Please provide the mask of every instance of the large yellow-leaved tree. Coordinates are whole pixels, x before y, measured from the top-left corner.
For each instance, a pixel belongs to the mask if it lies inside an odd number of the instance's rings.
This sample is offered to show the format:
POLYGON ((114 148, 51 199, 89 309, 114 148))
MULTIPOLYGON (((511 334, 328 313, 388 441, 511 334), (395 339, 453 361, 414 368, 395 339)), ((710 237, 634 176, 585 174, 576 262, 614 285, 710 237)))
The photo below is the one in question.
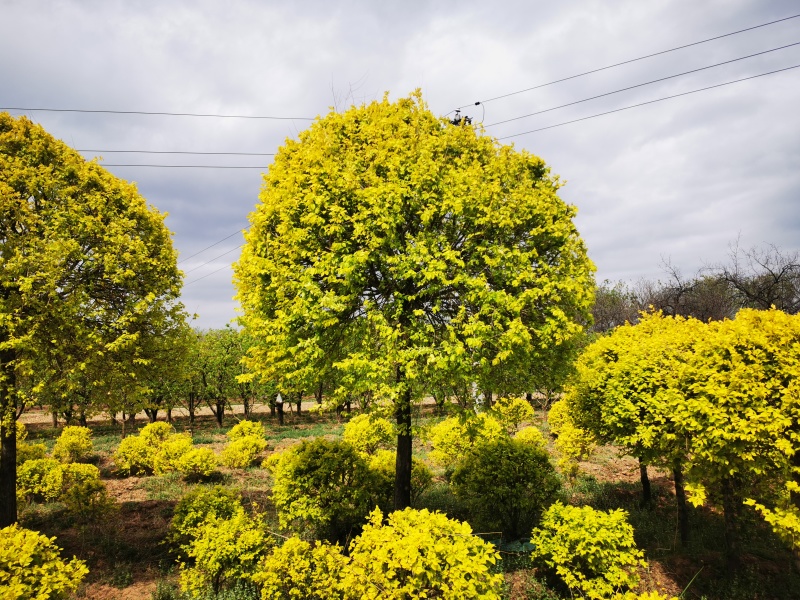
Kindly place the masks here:
POLYGON ((106 388, 105 377, 135 378, 148 363, 148 343, 185 318, 182 306, 177 301, 181 278, 164 216, 148 206, 133 185, 118 179, 96 164, 89 161, 27 119, 0 113, 0 446, 0 527, 16 522, 16 448, 15 421, 28 401, 51 388, 59 395, 69 394, 71 382, 82 381, 81 373, 92 373, 94 387, 106 388), (98 364, 114 368, 98 369, 98 364))
POLYGON ((550 356, 554 347, 571 343, 587 321, 593 297, 593 268, 573 221, 575 209, 557 196, 560 183, 539 157, 500 144, 469 125, 453 124, 430 113, 418 92, 392 103, 388 98, 317 119, 310 128, 280 148, 266 178, 235 275, 243 315, 241 321, 256 343, 246 360, 254 375, 275 380, 286 389, 314 389, 321 373, 330 373, 338 383, 334 396, 367 390, 392 406, 398 427, 395 508, 410 505, 412 404, 443 372, 455 382, 519 381, 515 374, 550 356))

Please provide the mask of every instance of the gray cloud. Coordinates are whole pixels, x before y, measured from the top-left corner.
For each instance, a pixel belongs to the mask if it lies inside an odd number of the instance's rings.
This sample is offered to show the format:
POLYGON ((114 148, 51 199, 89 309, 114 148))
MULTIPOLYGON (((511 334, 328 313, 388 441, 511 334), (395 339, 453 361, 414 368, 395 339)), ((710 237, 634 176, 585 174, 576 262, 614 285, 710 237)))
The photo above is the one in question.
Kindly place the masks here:
MULTIPOLYGON (((798 13, 796 2, 747 0, 553 3, 505 2, 309 2, 287 3, 241 2, 43 2, 0 1, 1 105, 224 113, 311 117, 379 97, 388 90, 395 99, 420 86, 433 111, 443 114, 459 106, 622 60, 798 13)), ((669 258, 686 273, 725 258, 728 243, 740 235, 743 245, 771 242, 798 250, 800 175, 799 69, 508 140, 544 158, 567 183, 561 195, 579 208, 578 225, 602 279, 659 277, 661 258, 669 258)), ((76 148, 271 152, 308 125, 307 121, 265 121, 31 112, 48 130, 76 148)), ((109 168, 119 176, 135 181, 151 203, 166 213, 178 250, 184 258, 243 227, 257 200, 262 178, 259 170, 109 168)), ((798 19, 466 109, 465 113, 488 123, 800 40, 798 19)), ((508 124, 487 128, 488 135, 507 135, 800 63, 800 46, 508 124)), ((210 260, 241 243, 237 236, 180 265, 188 271, 184 300, 202 327, 220 326, 235 316, 229 264, 238 253, 210 260)), ((270 157, 120 155, 105 153, 105 163, 235 164, 268 166, 270 157)))

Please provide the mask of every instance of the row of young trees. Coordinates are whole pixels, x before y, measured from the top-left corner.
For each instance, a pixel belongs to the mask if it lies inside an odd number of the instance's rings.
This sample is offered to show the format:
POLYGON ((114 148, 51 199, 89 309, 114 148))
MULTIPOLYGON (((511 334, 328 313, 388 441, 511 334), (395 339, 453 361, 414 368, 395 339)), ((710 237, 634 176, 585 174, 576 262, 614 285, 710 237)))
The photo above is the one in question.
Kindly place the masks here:
MULTIPOLYGON (((624 324, 591 344, 579 358, 576 379, 563 398, 573 425, 600 442, 616 444, 645 464, 670 469, 674 475, 681 539, 687 543, 689 535, 687 500, 696 504, 710 502, 723 506, 728 554, 734 562, 738 551, 737 517, 744 501, 755 507, 795 549, 800 531, 800 427, 800 317, 775 309, 764 311, 742 308, 733 319, 705 322, 692 318, 675 317, 656 313, 643 315, 637 325, 624 324)), ((647 470, 642 469, 644 489, 648 491, 647 470)))

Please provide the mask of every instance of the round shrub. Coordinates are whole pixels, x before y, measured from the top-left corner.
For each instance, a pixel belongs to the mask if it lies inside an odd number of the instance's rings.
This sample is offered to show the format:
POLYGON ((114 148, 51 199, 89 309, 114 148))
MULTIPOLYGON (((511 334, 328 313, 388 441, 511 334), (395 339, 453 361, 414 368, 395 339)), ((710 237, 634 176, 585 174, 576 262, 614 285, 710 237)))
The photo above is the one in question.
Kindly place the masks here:
POLYGON ((213 488, 197 487, 184 495, 176 505, 170 525, 167 538, 177 548, 185 547, 194 538, 197 528, 210 518, 230 519, 235 514, 243 508, 238 494, 232 490, 221 486, 214 486, 213 488))
POLYGON ((207 448, 193 448, 180 457, 177 464, 177 469, 187 480, 200 481, 210 478, 216 471, 218 462, 217 457, 211 449, 207 448))
POLYGON ((282 527, 333 541, 344 542, 361 523, 374 505, 374 476, 365 459, 348 443, 318 438, 312 441, 305 440, 290 450, 284 451, 273 472, 273 501, 278 511, 279 520, 282 527))
POLYGON ((348 599, 421 598, 440 598, 444 600, 460 600, 466 598, 499 599, 505 577, 494 568, 500 556, 492 545, 473 535, 468 524, 452 520, 440 513, 407 508, 389 515, 384 525, 382 512, 375 509, 362 533, 350 544, 350 563, 344 571, 343 585, 348 599))
POLYGON ((505 428, 512 434, 521 423, 531 421, 534 417, 534 411, 530 403, 522 398, 513 398, 506 397, 498 399, 492 408, 492 412, 505 428))
POLYGON ((60 461, 50 458, 28 460, 17 468, 17 497, 22 501, 54 501, 61 495, 63 484, 63 474, 60 461))
POLYGON ((477 445, 456 467, 452 477, 453 488, 457 497, 467 505, 476 525, 486 530, 501 530, 508 539, 516 539, 530 531, 545 508, 554 500, 560 484, 546 450, 541 447, 505 438, 477 445))
POLYGON ((339 547, 318 541, 311 543, 292 536, 280 546, 274 548, 262 561, 252 579, 261 589, 261 600, 340 600, 343 596, 344 591, 341 581, 342 573, 347 563, 347 558, 343 556, 339 547))
POLYGON ((450 468, 472 448, 476 443, 489 441, 501 438, 505 435, 504 427, 495 419, 484 412, 478 415, 470 415, 459 417, 452 417, 444 420, 431 428, 429 436, 433 448, 429 455, 434 462, 446 468, 450 468))
MULTIPOLYGON (((379 450, 369 461, 370 468, 375 472, 377 480, 376 489, 380 490, 380 498, 384 501, 380 504, 388 509, 392 506, 393 500, 396 470, 396 453, 389 450, 379 450)), ((416 502, 419 497, 430 485, 433 479, 433 474, 424 462, 416 458, 412 458, 411 491, 412 503, 416 502)))
POLYGON ((638 568, 647 566, 641 551, 636 548, 632 527, 627 521, 627 513, 620 509, 607 512, 596 510, 590 507, 574 507, 556 502, 544 513, 541 525, 532 531, 531 543, 534 547, 531 555, 534 563, 549 568, 573 592, 592 599, 607 598, 616 592, 634 587, 639 583, 638 568))
POLYGON ((153 470, 155 474, 159 475, 179 470, 179 464, 183 456, 193 448, 192 437, 188 434, 172 434, 161 444, 153 459, 153 470))
POLYGON ((228 437, 231 441, 246 437, 253 436, 263 438, 264 436, 264 428, 262 424, 256 421, 242 420, 229 430, 227 434, 228 437))
POLYGON ((250 435, 233 439, 223 450, 220 457, 222 464, 230 468, 245 468, 249 467, 256 462, 261 454, 267 449, 268 445, 267 441, 263 437, 250 435))
POLYGON ((270 541, 259 518, 251 518, 240 507, 230 518, 208 517, 195 529, 193 538, 186 548, 187 562, 181 562, 180 584, 182 589, 194 597, 210 587, 215 594, 242 580, 250 580, 255 573, 259 562, 266 554, 269 549, 270 541))
POLYGON ((76 591, 82 580, 89 573, 85 563, 75 558, 65 562, 60 555, 60 549, 55 544, 56 537, 49 538, 36 532, 14 525, 0 529, 0 597, 5 599, 26 600, 46 600, 66 598, 76 591))
POLYGON ((521 429, 514 435, 514 439, 520 442, 537 446, 544 448, 546 445, 546 441, 544 436, 538 428, 534 426, 528 426, 521 429))
POLYGON ((155 457, 158 452, 158 446, 154 446, 147 439, 140 436, 128 436, 121 441, 113 457, 117 470, 120 474, 127 475, 145 475, 153 473, 155 457))
POLYGON ((21 465, 26 462, 31 460, 42 459, 46 457, 47 451, 46 445, 42 443, 34 444, 30 444, 26 442, 22 442, 17 445, 16 461, 17 465, 21 465))
POLYGON ((55 444, 52 453, 52 457, 64 463, 80 462, 87 459, 91 453, 93 449, 91 438, 91 431, 88 427, 76 426, 65 426, 55 444))
POLYGON ((175 431, 174 427, 170 424, 165 422, 153 422, 144 426, 139 433, 139 437, 147 441, 151 446, 158 447, 170 437, 175 431))
POLYGON ((359 414, 351 419, 343 428, 343 440, 353 446, 358 452, 369 455, 373 454, 379 449, 390 448, 394 440, 394 427, 389 420, 370 414, 359 414))

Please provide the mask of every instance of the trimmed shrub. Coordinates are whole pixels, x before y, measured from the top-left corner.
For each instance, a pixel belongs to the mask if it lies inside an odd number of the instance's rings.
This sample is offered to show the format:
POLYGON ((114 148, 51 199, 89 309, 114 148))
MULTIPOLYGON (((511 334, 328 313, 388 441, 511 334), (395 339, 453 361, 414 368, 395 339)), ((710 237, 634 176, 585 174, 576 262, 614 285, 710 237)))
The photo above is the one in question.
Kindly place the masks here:
POLYGON ((280 546, 273 549, 261 563, 252 580, 261 587, 261 600, 340 600, 345 593, 340 579, 348 561, 342 554, 340 547, 317 541, 310 543, 297 537, 290 537, 280 546))
POLYGON ((161 444, 153 460, 153 470, 155 474, 159 475, 179 470, 179 465, 182 458, 185 454, 193 449, 193 445, 191 435, 187 434, 172 434, 161 444))
POLYGON ((347 599, 426 598, 440 598, 444 600, 460 600, 466 598, 500 599, 504 580, 503 574, 495 572, 499 554, 490 544, 473 535, 470 525, 451 520, 441 513, 407 509, 389 514, 385 525, 381 512, 376 509, 371 515, 363 533, 350 544, 350 563, 344 571, 343 586, 347 599))
POLYGON ((267 553, 271 544, 259 518, 250 518, 240 507, 230 518, 208 517, 193 532, 193 538, 186 548, 188 562, 181 562, 180 585, 183 590, 193 595, 197 595, 209 587, 217 593, 241 580, 251 581, 260 561, 267 553), (188 561, 194 562, 189 566, 188 561))
POLYGON ((490 441, 503 437, 505 433, 503 426, 491 416, 485 413, 477 415, 470 415, 459 417, 452 417, 444 420, 431 428, 429 436, 433 448, 429 455, 434 462, 446 468, 450 468, 470 450, 477 443, 490 441))
POLYGON ((342 439, 353 446, 357 451, 363 454, 371 455, 380 449, 386 449, 391 448, 395 435, 394 425, 387 419, 370 414, 359 414, 351 419, 344 427, 342 439))
POLYGON ((220 486, 215 486, 212 488, 198 487, 185 494, 176 505, 167 535, 168 541, 178 548, 184 548, 194 539, 196 530, 209 518, 231 519, 238 511, 243 510, 239 495, 233 490, 220 486))
MULTIPOLYGON (((396 472, 396 453, 389 450, 380 450, 369 460, 369 466, 376 474, 377 478, 376 489, 380 489, 380 498, 384 501, 380 504, 387 510, 392 507, 396 472)), ((416 503, 417 499, 430 485, 433 479, 433 474, 424 462, 416 458, 412 458, 411 491, 412 503, 416 503)))
POLYGON ((52 453, 52 457, 64 463, 71 463, 80 462, 87 459, 92 452, 93 448, 91 437, 91 431, 88 427, 76 426, 65 426, 55 444, 52 453))
POLYGON ((147 441, 151 446, 158 447, 172 435, 175 434, 175 429, 171 424, 157 421, 144 426, 139 433, 139 437, 147 441))
POLYGON ((561 485, 549 460, 549 455, 544 448, 510 439, 503 438, 476 446, 456 467, 452 477, 453 488, 456 496, 466 504, 475 521, 475 525, 485 530, 502 530, 504 536, 510 539, 516 539, 529 532, 547 506, 552 503, 561 485))
POLYGON ((120 444, 114 454, 113 459, 116 465, 118 472, 124 475, 147 475, 153 473, 155 457, 158 451, 158 447, 150 443, 147 439, 140 436, 128 436, 121 440, 120 444))
POLYGON ((374 505, 374 491, 375 478, 365 459, 348 443, 318 438, 312 441, 305 440, 296 447, 283 452, 273 471, 274 482, 272 499, 278 511, 279 520, 282 527, 333 541, 345 541, 362 522, 374 505))
POLYGON ((55 501, 62 493, 63 481, 63 473, 61 469, 61 463, 51 458, 28 460, 17 468, 17 496, 20 501, 30 502, 34 501, 45 502, 55 501))
POLYGON ((11 600, 45 600, 65 598, 75 592, 88 571, 85 563, 75 558, 65 562, 60 555, 60 549, 55 544, 56 537, 49 538, 37 532, 26 529, 15 524, 0 530, 0 598, 11 600))
POLYGON ((193 448, 180 457, 177 464, 177 470, 188 480, 205 480, 211 477, 216 471, 218 462, 217 457, 211 449, 207 448, 193 448))
POLYGON ((28 433, 24 424, 20 421, 16 421, 16 437, 17 443, 16 464, 20 465, 29 460, 44 459, 47 454, 47 450, 46 445, 41 443, 37 444, 30 444, 26 442, 28 433))
POLYGON ((571 591, 592 599, 607 598, 613 594, 634 587, 639 583, 638 568, 647 566, 642 552, 636 548, 632 527, 627 521, 627 513, 622 509, 606 512, 596 510, 590 507, 574 507, 556 502, 544 514, 541 525, 532 531, 531 543, 534 547, 531 556, 534 563, 552 570, 571 591))
POLYGON ((512 398, 505 397, 498 399, 492 408, 491 411, 510 434, 515 432, 519 425, 524 422, 529 422, 533 420, 535 414, 531 404, 522 398, 512 398))
POLYGON ((250 436, 237 437, 232 440, 223 450, 220 457, 222 464, 230 468, 239 468, 241 469, 249 467, 257 461, 262 453, 267 449, 268 445, 267 441, 261 436, 250 436))
POLYGON ((263 425, 257 421, 242 420, 229 430, 227 434, 230 441, 232 441, 246 437, 253 436, 263 438, 265 433, 263 425))
POLYGON ((544 436, 541 432, 538 427, 532 426, 528 426, 521 429, 514 435, 514 439, 520 442, 537 446, 544 448, 547 442, 544 436))
POLYGON ((586 459, 591 453, 595 446, 595 439, 590 433, 576 426, 569 412, 569 405, 563 399, 553 404, 548 414, 548 420, 551 433, 555 438, 555 448, 559 455, 558 465, 563 474, 571 478, 576 477, 579 471, 578 461, 586 459))

